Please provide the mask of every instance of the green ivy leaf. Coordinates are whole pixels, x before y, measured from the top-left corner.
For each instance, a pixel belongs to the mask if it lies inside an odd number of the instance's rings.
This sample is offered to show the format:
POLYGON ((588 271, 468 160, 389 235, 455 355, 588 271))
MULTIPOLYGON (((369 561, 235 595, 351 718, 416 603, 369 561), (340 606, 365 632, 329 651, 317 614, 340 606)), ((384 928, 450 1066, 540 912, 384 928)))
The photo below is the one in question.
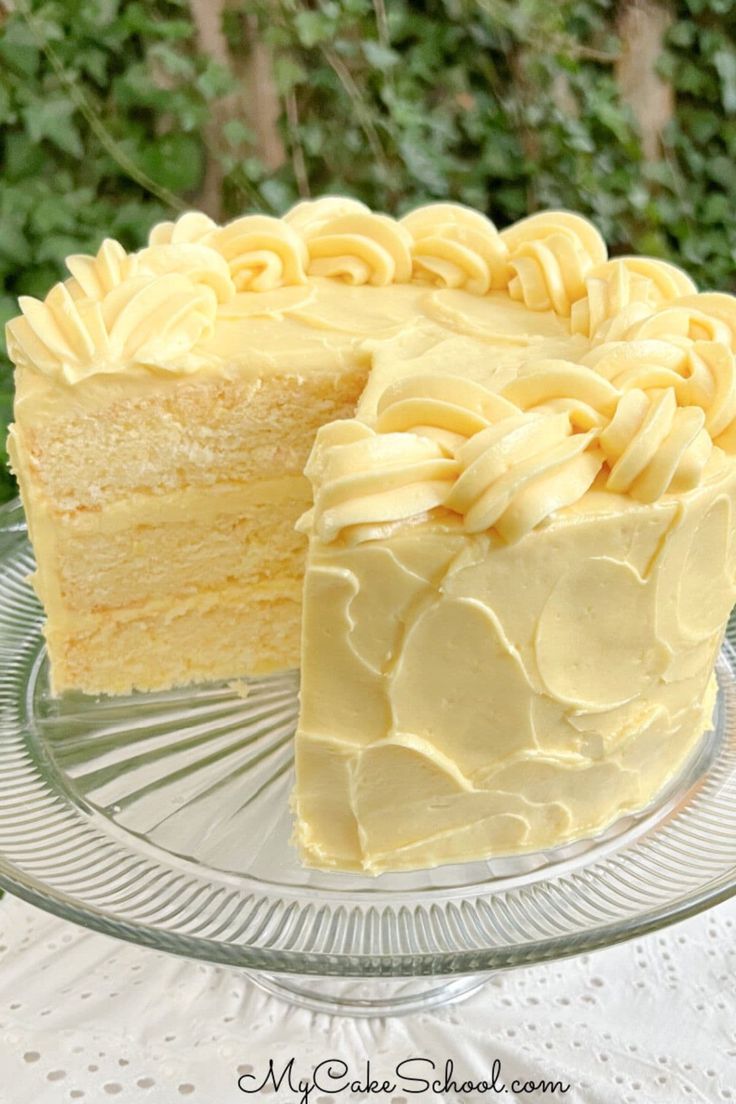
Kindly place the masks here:
POLYGON ((0 123, 8 123, 13 122, 15 118, 15 114, 12 107, 12 103, 10 94, 7 88, 2 84, 0 84, 0 123))
POLYGON ((668 31, 667 38, 668 45, 675 46, 686 49, 693 45, 696 40, 697 34, 697 26, 691 21, 682 19, 673 24, 668 31))
POLYGON ((308 74, 306 68, 292 57, 288 55, 281 57, 275 57, 274 62, 274 77, 277 90, 283 94, 289 91, 295 86, 308 80, 308 74))
POLYGON ((293 22, 298 38, 299 43, 307 49, 324 42, 331 42, 334 36, 334 22, 321 11, 314 11, 300 10, 295 17, 293 22))
POLYGON ((157 63, 171 76, 188 80, 194 77, 196 70, 193 58, 173 45, 167 42, 157 42, 148 52, 148 60, 157 63))
POLYGON ((79 132, 73 120, 76 105, 61 96, 38 101, 21 112, 30 138, 33 142, 48 140, 64 152, 79 159, 83 153, 83 146, 79 132))
MULTIPOLYGON (((15 290, 18 295, 30 295, 40 299, 44 298, 53 284, 68 275, 63 263, 66 254, 62 257, 56 255, 51 263, 39 263, 24 269, 15 282, 15 290)), ((75 250, 78 251, 78 242, 75 246, 75 250)), ((66 239, 74 241, 76 239, 66 239)))
POLYGON ((713 54, 713 63, 720 78, 721 101, 724 109, 727 113, 736 113, 736 47, 717 49, 713 54))
POLYGON ((35 39, 29 27, 20 19, 11 19, 4 25, 0 39, 0 62, 11 71, 22 76, 31 77, 38 71, 40 60, 40 53, 35 39))
POLYGON ((162 19, 156 14, 149 14, 144 4, 137 2, 126 2, 123 7, 121 15, 121 22, 129 32, 140 35, 153 42, 158 39, 177 40, 183 40, 191 37, 193 30, 191 22, 186 19, 162 19))
POLYGON ((206 100, 216 99, 232 91, 237 86, 233 76, 227 67, 210 59, 203 70, 197 78, 195 84, 206 100))
POLYGON ((400 55, 394 50, 374 40, 366 39, 361 45, 362 51, 367 62, 376 69, 383 71, 391 69, 400 61, 400 55))
POLYGON ((187 192, 193 190, 199 183, 203 173, 204 163, 202 147, 198 138, 192 135, 179 133, 172 133, 159 138, 145 148, 139 158, 141 168, 157 183, 175 192, 187 192))
POLYGON ((144 106, 164 112, 169 105, 171 97, 171 90, 165 87, 162 82, 157 82, 147 62, 141 61, 130 65, 122 76, 114 82, 114 93, 116 99, 122 107, 144 106))
POLYGON ((47 196, 34 206, 30 214, 30 223, 33 231, 41 237, 57 231, 70 231, 76 224, 77 220, 74 210, 62 196, 52 194, 47 196))
POLYGON ((715 193, 710 195, 706 196, 701 212, 701 217, 704 222, 711 224, 720 224, 724 225, 728 224, 732 216, 732 203, 726 195, 721 193, 715 193))
POLYGON ((77 52, 74 60, 80 71, 90 76, 99 87, 105 86, 108 76, 108 66, 109 56, 104 50, 91 46, 77 52))
POLYGON ((108 27, 116 20, 119 14, 120 0, 85 0, 84 9, 84 14, 87 20, 97 29, 108 27))
POLYGON ((241 119, 230 119, 225 122, 222 129, 223 137, 231 146, 236 147, 244 144, 253 143, 255 139, 253 132, 241 119))
POLYGON ((16 265, 26 266, 31 262, 32 256, 29 241, 18 225, 3 219, 0 223, 0 257, 16 265))

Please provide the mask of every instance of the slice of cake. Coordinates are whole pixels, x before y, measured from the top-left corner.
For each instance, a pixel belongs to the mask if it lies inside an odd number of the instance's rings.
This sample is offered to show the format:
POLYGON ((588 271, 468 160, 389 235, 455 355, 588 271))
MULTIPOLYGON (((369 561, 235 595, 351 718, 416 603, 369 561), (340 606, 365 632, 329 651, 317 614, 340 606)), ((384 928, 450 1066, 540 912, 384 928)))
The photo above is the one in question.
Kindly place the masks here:
MULTIPOLYGON (((309 256, 304 237, 285 221, 254 216, 218 228, 203 215, 192 214, 154 229, 149 247, 130 257, 116 242, 106 241, 96 257, 70 257, 71 278, 51 291, 43 303, 22 298, 23 317, 8 324, 8 347, 17 367, 15 417, 9 444, 37 561, 34 585, 46 611, 46 633, 54 690, 118 693, 298 666, 299 617, 305 542, 293 525, 309 503, 309 486, 301 473, 317 427, 330 419, 350 414, 367 378, 369 358, 350 325, 351 303, 338 304, 332 325, 331 283, 318 287, 307 278, 309 256)), ((378 317, 376 327, 393 325, 390 309, 378 317)))
POLYGON ((450 204, 430 205, 396 221, 350 200, 332 198, 297 205, 283 220, 248 215, 221 228, 197 213, 153 229, 149 246, 133 256, 107 241, 96 256, 69 258, 70 277, 8 325, 8 344, 17 366, 17 400, 10 445, 37 559, 34 585, 44 605, 53 688, 117 694, 302 665, 302 688, 293 801, 301 856, 311 865, 373 873, 543 848, 599 831, 620 814, 645 806, 680 768, 711 721, 714 662, 734 595, 734 516, 736 488, 736 299, 697 291, 678 268, 646 258, 609 259, 598 232, 580 216, 558 211, 532 216, 500 233, 484 216, 450 204))

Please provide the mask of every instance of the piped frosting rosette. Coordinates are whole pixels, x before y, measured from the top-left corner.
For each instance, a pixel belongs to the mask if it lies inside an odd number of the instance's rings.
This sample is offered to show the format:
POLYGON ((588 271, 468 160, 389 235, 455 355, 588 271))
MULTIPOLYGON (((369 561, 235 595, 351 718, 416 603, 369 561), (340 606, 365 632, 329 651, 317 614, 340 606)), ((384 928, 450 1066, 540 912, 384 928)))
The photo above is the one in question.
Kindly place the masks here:
POLYGON ((733 349, 736 344, 736 303, 730 296, 707 293, 682 298, 656 311, 629 329, 624 339, 604 342, 594 346, 584 358, 585 363, 621 391, 636 389, 647 393, 671 388, 680 408, 697 407, 703 411, 706 430, 715 444, 732 454, 736 450, 736 360, 733 349))
MULTIPOLYGON (((17 364, 31 364, 52 377, 74 384, 92 375, 119 371, 132 362, 165 368, 212 332, 219 304, 228 300, 234 292, 226 263, 220 255, 203 245, 188 242, 151 247, 129 256, 116 241, 105 240, 96 255, 69 257, 70 280, 55 285, 43 302, 31 297, 19 298, 22 315, 7 324, 9 354, 17 364)), ((172 370, 187 371, 181 359, 172 370)))
MULTIPOLYGON (((212 331, 217 308, 217 296, 210 286, 193 282, 184 275, 169 273, 161 276, 139 275, 129 278, 107 293, 102 301, 74 298, 65 284, 57 284, 43 303, 26 296, 19 301, 24 315, 8 323, 9 354, 17 364, 31 363, 49 375, 69 383, 75 383, 92 375, 117 371, 133 362, 165 368, 172 358, 185 353, 212 331)), ((173 370, 181 372, 186 370, 180 361, 173 370)))
POLYGON ((269 291, 285 286, 294 286, 306 283, 307 249, 302 237, 284 220, 266 216, 253 215, 237 219, 214 231, 208 239, 208 245, 222 257, 227 264, 236 291, 269 291))
POLYGON ((459 205, 439 203, 421 207, 402 218, 401 225, 410 233, 412 240, 411 252, 414 279, 444 288, 462 288, 474 294, 485 295, 489 290, 505 288, 511 274, 507 261, 508 249, 493 223, 481 214, 459 205))
POLYGON ((573 427, 578 430, 600 429, 606 425, 615 411, 620 392, 617 388, 587 367, 562 360, 540 360, 522 371, 518 377, 504 388, 503 396, 520 409, 526 411, 557 413, 563 412, 567 414, 573 427))
POLYGON ((609 491, 628 494, 641 502, 652 503, 668 492, 687 492, 699 484, 712 449, 712 441, 705 427, 705 413, 697 406, 679 407, 674 388, 650 393, 635 388, 623 394, 611 422, 600 435, 599 444, 611 468, 605 485, 609 491))
POLYGON ((577 502, 591 486, 604 460, 597 450, 592 448, 596 433, 573 434, 568 414, 522 413, 478 433, 457 450, 461 471, 444 505, 462 515, 467 533, 480 533, 493 528, 508 544, 519 540, 557 510, 577 502))
POLYGON ((531 310, 553 310, 560 315, 569 316, 574 303, 586 294, 585 279, 591 269, 603 263, 607 256, 605 243, 593 225, 581 216, 564 211, 550 211, 530 216, 513 225, 501 233, 501 238, 508 251, 508 263, 512 273, 508 288, 510 298, 520 300, 531 310))
POLYGON ((237 218, 221 227, 206 216, 190 211, 175 222, 163 223, 153 228, 149 237, 149 255, 159 254, 164 247, 198 246, 218 258, 228 271, 234 292, 257 291, 269 291, 285 286, 297 286, 306 282, 307 249, 301 235, 287 220, 261 215, 253 215, 237 218))
POLYGON ((97 254, 93 256, 80 254, 68 256, 66 265, 72 277, 66 281, 67 290, 74 299, 88 298, 99 301, 109 292, 123 282, 136 274, 138 267, 138 258, 134 255, 128 254, 120 243, 112 239, 105 239, 99 249, 97 254))
POLYGON ((355 419, 330 423, 318 432, 310 461, 305 470, 315 489, 313 509, 299 522, 302 529, 310 529, 325 543, 339 538, 362 540, 374 537, 391 524, 423 516, 444 503, 458 470, 457 462, 447 456, 441 446, 427 437, 408 433, 377 433, 355 419))
POLYGON ((190 211, 183 214, 176 221, 164 221, 154 226, 149 235, 149 246, 155 246, 159 245, 203 243, 218 228, 216 223, 208 216, 201 212, 190 211))
POLYGON ((400 379, 385 389, 378 402, 377 432, 409 432, 432 439, 450 456, 468 437, 517 412, 512 403, 471 380, 450 376, 422 374, 400 379))
MULTIPOLYGON (((221 227, 204 214, 191 212, 152 228, 147 248, 129 255, 117 241, 105 240, 95 256, 77 255, 68 258, 70 278, 54 288, 43 302, 26 296, 20 300, 23 316, 8 324, 8 348, 13 359, 72 385, 95 374, 142 366, 187 373, 194 361, 184 355, 209 336, 218 316, 227 315, 229 300, 243 306, 242 296, 288 287, 301 288, 305 295, 311 278, 380 287, 410 281, 469 292, 482 298, 507 286, 509 296, 531 309, 569 315, 571 332, 589 338, 592 348, 581 360, 618 391, 673 388, 679 407, 701 407, 711 439, 730 453, 736 452, 736 299, 719 293, 695 294, 691 279, 673 265, 647 258, 627 257, 608 260, 602 238, 588 220, 563 210, 529 216, 500 233, 484 215, 448 202, 419 208, 397 221, 346 197, 330 197, 298 204, 282 219, 259 215, 240 217, 221 227)), ((593 384, 547 364, 545 381, 524 379, 507 398, 525 411, 568 412, 575 432, 602 429, 612 414, 608 404, 585 399, 593 384), (558 395, 522 396, 530 388, 563 387, 558 395)), ((431 433, 448 448, 459 445, 463 433, 435 424, 431 433)), ((450 397, 426 394, 421 401, 452 403, 450 397)), ((412 405, 386 415, 389 420, 406 416, 412 405)))
POLYGON ((642 321, 664 304, 696 292, 695 285, 685 273, 675 266, 652 258, 629 256, 609 260, 591 269, 585 279, 585 295, 573 304, 571 310, 571 332, 583 334, 595 340, 615 340, 633 326, 642 321))
POLYGON ((682 341, 710 340, 719 342, 732 349, 736 348, 736 298, 720 293, 700 293, 683 297, 665 304, 626 327, 616 325, 615 334, 606 334, 605 340, 616 340, 631 341, 656 339, 682 341))
POLYGON ((424 375, 399 380, 385 391, 378 405, 377 432, 398 431, 427 436, 458 462, 459 468, 454 484, 441 505, 463 517, 465 531, 473 533, 494 529, 508 543, 518 540, 557 509, 577 501, 593 482, 603 462, 603 456, 591 449, 596 432, 575 433, 576 427, 603 424, 603 419, 591 414, 593 402, 610 411, 615 403, 616 391, 588 370, 562 362, 546 362, 540 371, 527 378, 529 387, 498 395, 474 382, 454 377, 424 375), (536 409, 526 412, 523 399, 536 409))
POLYGON ((286 224, 298 230, 305 244, 308 256, 307 271, 310 276, 338 279, 348 284, 382 286, 410 281, 412 272, 411 237, 406 228, 390 217, 372 212, 362 204, 348 199, 327 197, 321 200, 299 204, 284 217, 286 224))
MULTIPOLYGON (((457 516, 468 534, 494 530, 505 542, 517 541, 556 511, 577 501, 590 486, 604 463, 602 454, 594 447, 598 429, 577 433, 569 409, 540 408, 529 411, 471 381, 441 374, 403 378, 387 388, 380 400, 375 428, 352 419, 325 427, 319 432, 306 472, 315 487, 314 506, 301 525, 326 542, 337 539, 366 540, 385 533, 398 522, 418 522, 437 509, 457 516)), ((585 369, 602 394, 607 385, 585 369)))

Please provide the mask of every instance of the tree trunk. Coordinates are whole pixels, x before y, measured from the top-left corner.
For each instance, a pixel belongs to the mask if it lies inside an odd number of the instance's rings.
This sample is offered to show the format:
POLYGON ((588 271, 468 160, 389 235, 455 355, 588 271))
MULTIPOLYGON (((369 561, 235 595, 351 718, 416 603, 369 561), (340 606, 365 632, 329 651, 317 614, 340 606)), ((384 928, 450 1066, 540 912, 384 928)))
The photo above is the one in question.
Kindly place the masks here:
POLYGON ((621 38, 621 53, 616 65, 616 77, 622 99, 630 106, 639 128, 644 156, 647 161, 658 161, 661 153, 661 133, 674 114, 674 97, 672 88, 657 74, 656 67, 663 50, 664 37, 672 21, 672 13, 651 0, 631 0, 623 9, 618 21, 618 31, 621 38))
POLYGON ((285 155, 278 129, 280 106, 273 78, 270 54, 260 38, 256 20, 246 16, 240 24, 243 30, 241 49, 231 50, 223 29, 223 15, 229 0, 191 0, 191 10, 196 28, 199 50, 235 74, 239 87, 233 92, 214 101, 204 135, 207 152, 205 175, 198 198, 199 206, 217 221, 221 220, 223 208, 223 127, 229 120, 241 118, 256 135, 254 149, 243 149, 242 154, 255 153, 270 171, 283 163, 285 155))

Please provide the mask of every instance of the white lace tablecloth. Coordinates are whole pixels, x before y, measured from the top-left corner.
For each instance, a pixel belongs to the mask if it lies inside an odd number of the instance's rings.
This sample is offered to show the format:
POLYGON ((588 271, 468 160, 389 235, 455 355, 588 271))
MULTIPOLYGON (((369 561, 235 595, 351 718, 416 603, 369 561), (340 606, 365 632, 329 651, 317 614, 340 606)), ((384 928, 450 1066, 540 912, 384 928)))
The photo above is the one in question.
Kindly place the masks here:
MULTIPOLYGON (((236 1084, 241 1073, 265 1071, 269 1058, 282 1065, 291 1056, 307 1076, 316 1063, 339 1056, 358 1072, 368 1056, 376 1072, 390 1074, 397 1061, 414 1056, 432 1058, 440 1069, 450 1057, 465 1080, 488 1077, 493 1058, 501 1061, 504 1080, 547 1077, 571 1083, 567 1094, 505 1095, 505 1100, 564 1101, 568 1104, 718 1104, 736 1100, 736 899, 659 934, 590 955, 499 975, 463 1004, 403 1018, 356 1020, 297 1010, 260 991, 243 973, 175 958, 88 933, 6 896, 0 903, 0 1100, 5 1104, 57 1104, 67 1101, 155 1104, 231 1104, 248 1100, 297 1101, 293 1093, 244 1095, 236 1084)), ((426 1103, 440 1098, 429 1094, 371 1097, 389 1104, 426 1103)), ((465 1102, 501 1099, 493 1093, 444 1097, 465 1102)), ((314 1092, 309 1104, 327 1104, 333 1098, 314 1092)), ((345 1092, 336 1101, 358 1099, 345 1092)))

